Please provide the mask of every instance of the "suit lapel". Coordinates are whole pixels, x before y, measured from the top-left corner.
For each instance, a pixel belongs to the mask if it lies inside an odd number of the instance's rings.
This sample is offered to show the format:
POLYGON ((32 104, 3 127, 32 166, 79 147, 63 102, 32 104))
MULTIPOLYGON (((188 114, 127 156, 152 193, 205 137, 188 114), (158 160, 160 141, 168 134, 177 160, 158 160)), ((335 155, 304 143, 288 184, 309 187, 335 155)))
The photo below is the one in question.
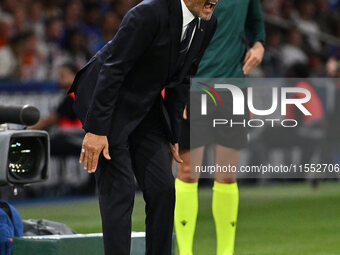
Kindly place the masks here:
POLYGON ((175 66, 177 59, 178 54, 182 30, 183 18, 182 9, 180 0, 169 0, 169 9, 170 13, 169 24, 170 33, 171 47, 169 69, 169 75, 171 75, 176 67, 175 66))

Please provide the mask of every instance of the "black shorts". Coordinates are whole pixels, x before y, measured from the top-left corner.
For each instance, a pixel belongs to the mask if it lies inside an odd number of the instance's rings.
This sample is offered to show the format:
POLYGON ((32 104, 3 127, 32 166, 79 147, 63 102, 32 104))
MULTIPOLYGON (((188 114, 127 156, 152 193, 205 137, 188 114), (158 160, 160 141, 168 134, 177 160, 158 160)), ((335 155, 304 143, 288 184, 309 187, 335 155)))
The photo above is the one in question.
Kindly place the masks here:
MULTIPOLYGON (((185 150, 192 149, 211 144, 216 144, 233 149, 240 150, 247 146, 248 136, 248 130, 247 123, 249 119, 249 112, 247 106, 244 107, 245 111, 244 115, 233 115, 233 101, 231 93, 226 93, 223 97, 223 106, 217 107, 210 107, 215 110, 209 113, 209 116, 202 118, 203 117, 196 118, 190 115, 191 121, 188 119, 182 121, 181 132, 179 144, 180 150, 185 150), (213 119, 221 119, 221 116, 230 123, 229 124, 223 125, 219 125, 214 128, 212 126, 213 119), (193 130, 190 131, 190 125, 192 125, 193 130), (234 124, 235 125, 230 125, 231 120, 234 124), (236 123, 245 123, 245 125, 241 124, 235 124, 236 123)), ((191 115, 198 116, 198 114, 191 111, 191 115)))

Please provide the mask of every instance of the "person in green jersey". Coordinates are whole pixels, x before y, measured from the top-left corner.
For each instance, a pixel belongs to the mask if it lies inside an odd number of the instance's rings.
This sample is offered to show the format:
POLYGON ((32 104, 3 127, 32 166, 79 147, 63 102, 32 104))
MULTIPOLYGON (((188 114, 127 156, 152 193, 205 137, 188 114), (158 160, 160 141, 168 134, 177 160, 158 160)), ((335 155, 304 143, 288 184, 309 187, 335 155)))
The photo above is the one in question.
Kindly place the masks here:
MULTIPOLYGON (((215 34, 200 63, 196 77, 211 78, 239 78, 246 77, 262 60, 264 52, 265 29, 262 17, 260 0, 223 0, 215 9, 215 14, 218 20, 218 26, 215 34)), ((190 171, 190 157, 202 159, 205 143, 190 148, 189 122, 185 112, 182 129, 182 136, 180 142, 180 155, 183 161, 178 167, 178 175, 175 183, 176 189, 175 226, 180 255, 192 255, 194 235, 198 210, 198 178, 193 178, 190 171)), ((216 230, 217 242, 217 255, 232 255, 234 251, 235 234, 238 211, 239 194, 235 176, 215 176, 213 191, 212 207, 216 230)), ((216 141, 208 141, 214 143, 215 161, 221 165, 238 165, 240 150, 247 145, 247 131, 243 128, 235 129, 228 129, 223 138, 223 143, 216 141)), ((226 107, 232 107, 232 101, 228 100, 230 105, 226 107)))

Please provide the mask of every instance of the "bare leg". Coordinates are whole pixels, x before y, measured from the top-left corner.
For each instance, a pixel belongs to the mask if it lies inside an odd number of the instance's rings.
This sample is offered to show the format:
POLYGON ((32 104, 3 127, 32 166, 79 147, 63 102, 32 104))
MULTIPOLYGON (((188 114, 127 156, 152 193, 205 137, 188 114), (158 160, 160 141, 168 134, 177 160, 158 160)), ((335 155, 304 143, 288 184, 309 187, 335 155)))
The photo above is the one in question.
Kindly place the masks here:
MULTIPOLYGON (((240 151, 235 149, 230 148, 219 145, 215 145, 214 149, 215 159, 215 164, 218 164, 222 166, 237 166, 240 156, 240 151)), ((215 177, 217 182, 222 183, 235 183, 236 181, 236 173, 229 172, 231 173, 216 173, 215 177)))
POLYGON ((191 150, 186 150, 180 153, 180 155, 183 161, 183 163, 179 164, 178 167, 178 174, 177 178, 182 181, 187 183, 191 183, 198 182, 199 177, 199 173, 194 173, 194 170, 190 168, 192 167, 190 166, 194 167, 197 165, 201 165, 202 163, 203 154, 204 150, 204 147, 201 147, 191 150))

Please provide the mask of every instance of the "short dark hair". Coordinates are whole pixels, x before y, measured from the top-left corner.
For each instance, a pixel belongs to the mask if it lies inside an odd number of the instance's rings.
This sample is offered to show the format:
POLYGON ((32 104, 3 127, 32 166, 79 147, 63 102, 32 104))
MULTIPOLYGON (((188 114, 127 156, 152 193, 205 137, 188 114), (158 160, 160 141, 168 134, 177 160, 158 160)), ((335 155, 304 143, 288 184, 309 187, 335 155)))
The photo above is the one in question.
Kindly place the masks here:
POLYGON ((289 78, 304 78, 309 77, 310 74, 309 67, 308 65, 303 63, 297 62, 293 64, 288 68, 288 69, 286 73, 286 77, 289 78))
POLYGON ((22 42, 23 42, 29 38, 33 36, 35 36, 35 32, 32 30, 24 30, 26 31, 19 32, 13 35, 10 39, 9 44, 12 46, 17 45, 22 42))
POLYGON ((52 24, 55 22, 63 22, 63 19, 59 16, 54 16, 56 17, 52 17, 46 20, 46 24, 45 22, 47 28, 52 24))

